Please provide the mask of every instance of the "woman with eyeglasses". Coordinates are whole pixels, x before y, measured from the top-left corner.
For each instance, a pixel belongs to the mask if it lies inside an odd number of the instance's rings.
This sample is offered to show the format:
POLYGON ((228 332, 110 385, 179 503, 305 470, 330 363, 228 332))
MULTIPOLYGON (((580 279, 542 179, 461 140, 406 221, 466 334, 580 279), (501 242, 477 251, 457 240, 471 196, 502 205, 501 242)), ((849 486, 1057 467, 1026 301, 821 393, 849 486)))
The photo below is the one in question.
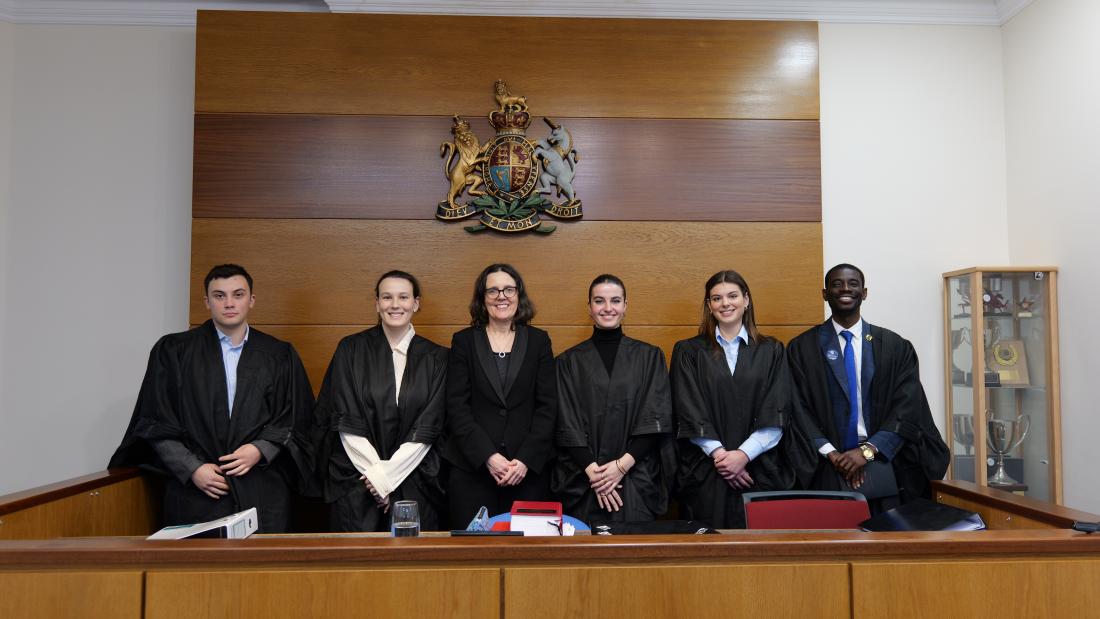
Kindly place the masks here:
POLYGON ((513 500, 550 500, 546 467, 552 458, 554 425, 557 411, 555 369, 549 334, 528 324, 536 313, 520 274, 509 264, 491 264, 478 275, 470 304, 471 326, 454 334, 449 356, 447 386, 447 434, 443 455, 451 465, 447 487, 451 527, 464 528, 482 505, 493 515, 510 511, 513 500))
POLYGON ((396 500, 409 499, 418 501, 422 529, 439 529, 445 502, 440 476, 440 457, 433 446, 442 433, 445 413, 446 349, 416 334, 411 321, 420 307, 420 284, 414 276, 401 270, 383 273, 375 285, 378 325, 341 339, 329 365, 315 409, 315 444, 318 450, 318 471, 326 501, 331 504, 330 525, 333 531, 389 531, 389 508, 396 500))
POLYGON ((557 360, 559 414, 556 441, 560 451, 552 476, 552 488, 562 499, 565 512, 588 522, 652 521, 667 510, 669 477, 674 473, 672 407, 664 353, 657 347, 623 335, 622 324, 627 308, 625 284, 616 275, 604 274, 593 279, 588 292, 588 310, 594 324, 591 337, 561 354, 557 360))
POLYGON ((705 283, 699 334, 675 344, 670 373, 674 411, 677 417, 679 446, 678 486, 685 517, 707 523, 714 528, 745 528, 742 492, 789 489, 794 485, 795 471, 786 453, 797 445, 788 432, 791 423, 789 377, 782 343, 759 332, 755 323, 754 304, 747 282, 737 271, 727 270, 716 273, 705 283))

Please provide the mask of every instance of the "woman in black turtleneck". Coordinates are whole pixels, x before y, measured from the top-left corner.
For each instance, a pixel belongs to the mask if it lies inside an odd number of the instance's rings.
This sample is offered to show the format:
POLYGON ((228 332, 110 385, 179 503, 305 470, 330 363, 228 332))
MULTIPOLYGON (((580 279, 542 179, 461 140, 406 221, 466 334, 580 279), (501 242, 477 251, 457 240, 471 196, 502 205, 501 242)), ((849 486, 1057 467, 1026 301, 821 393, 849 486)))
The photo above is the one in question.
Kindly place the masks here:
POLYGON ((673 473, 671 400, 664 356, 659 348, 623 335, 621 325, 626 309, 625 285, 617 276, 604 274, 597 277, 589 287, 589 311, 594 323, 593 337, 559 355, 557 362, 559 416, 556 440, 560 453, 552 478, 553 489, 561 496, 565 512, 586 521, 641 521, 655 519, 667 509, 668 479, 673 473))

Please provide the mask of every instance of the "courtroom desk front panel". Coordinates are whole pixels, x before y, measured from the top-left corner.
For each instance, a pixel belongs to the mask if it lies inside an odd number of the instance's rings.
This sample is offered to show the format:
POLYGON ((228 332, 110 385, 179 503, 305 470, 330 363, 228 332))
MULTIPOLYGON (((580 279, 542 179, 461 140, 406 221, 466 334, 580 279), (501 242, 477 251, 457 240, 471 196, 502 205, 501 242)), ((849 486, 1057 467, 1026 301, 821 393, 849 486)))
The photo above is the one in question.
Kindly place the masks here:
POLYGON ((1028 529, 1071 528, 1074 522, 1100 522, 1100 516, 1033 498, 961 480, 932 481, 932 489, 937 502, 979 513, 989 529, 1028 529))
POLYGON ((11 494, 0 496, 0 540, 33 539, 84 536, 114 536, 147 535, 156 530, 160 517, 162 489, 161 480, 153 476, 144 476, 138 469, 128 468, 99 472, 11 494))
POLYGON ((111 571, 93 569, 81 571, 0 571, 0 617, 26 619, 72 617, 101 617, 115 619, 137 619, 143 617, 143 573, 139 570, 111 571))
POLYGON ((10 617, 34 608, 35 598, 17 591, 36 590, 64 609, 91 590, 108 591, 102 579, 112 579, 110 602, 143 598, 143 617, 354 617, 396 614, 412 617, 587 617, 694 616, 717 613, 826 617, 926 616, 935 607, 940 616, 996 617, 1085 616, 1100 606, 1100 537, 1053 529, 1037 531, 989 531, 958 533, 740 532, 719 535, 585 537, 565 538, 394 538, 363 536, 258 536, 245 540, 195 540, 156 542, 133 538, 95 538, 0 542, 0 596, 10 617))

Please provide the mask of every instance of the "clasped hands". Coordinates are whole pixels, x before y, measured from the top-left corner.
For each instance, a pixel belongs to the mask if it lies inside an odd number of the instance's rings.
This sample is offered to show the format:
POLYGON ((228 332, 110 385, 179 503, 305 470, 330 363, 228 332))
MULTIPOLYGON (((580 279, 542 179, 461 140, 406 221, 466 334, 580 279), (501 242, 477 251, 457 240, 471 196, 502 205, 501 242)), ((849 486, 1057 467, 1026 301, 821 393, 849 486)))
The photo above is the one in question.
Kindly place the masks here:
POLYGON ((746 468, 750 460, 747 454, 739 449, 728 451, 721 446, 711 453, 715 468, 720 476, 733 488, 744 490, 750 488, 754 483, 746 468))
POLYGON ((499 487, 515 486, 521 483, 525 477, 528 471, 527 466, 521 461, 517 459, 509 460, 499 453, 494 453, 486 462, 487 468, 499 487))
POLYGON ((389 495, 383 496, 381 494, 372 484, 365 474, 359 477, 359 479, 364 482, 365 486, 375 500, 378 507, 383 510, 383 514, 387 514, 391 504, 389 495))
POLYGON ((867 460, 859 448, 854 448, 843 452, 836 450, 830 452, 827 456, 830 462, 838 472, 853 489, 858 489, 863 483, 865 479, 865 472, 862 468, 867 464, 867 460))
POLYGON ((617 490, 622 487, 621 481, 626 474, 635 464, 635 459, 629 452, 619 458, 601 465, 594 461, 586 467, 585 472, 590 482, 590 486, 595 493, 599 507, 609 512, 617 512, 623 507, 623 501, 617 490))
POLYGON ((231 453, 217 458, 223 464, 206 463, 201 465, 192 473, 191 478, 192 483, 205 494, 214 499, 218 499, 228 494, 230 486, 223 476, 239 477, 244 476, 256 466, 262 457, 261 453, 255 445, 248 443, 241 446, 231 453))

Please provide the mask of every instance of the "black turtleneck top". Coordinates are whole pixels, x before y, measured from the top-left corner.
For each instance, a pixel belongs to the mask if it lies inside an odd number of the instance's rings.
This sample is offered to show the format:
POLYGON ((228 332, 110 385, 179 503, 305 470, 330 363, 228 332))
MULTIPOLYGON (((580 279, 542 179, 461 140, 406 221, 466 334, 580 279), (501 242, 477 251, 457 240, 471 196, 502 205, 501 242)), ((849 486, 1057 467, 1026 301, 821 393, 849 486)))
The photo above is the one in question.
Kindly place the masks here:
MULTIPOLYGON (((594 326, 591 339, 600 356, 609 377, 612 375, 615 359, 623 334, 621 326, 614 329, 602 329, 594 326)), ((644 435, 636 437, 632 437, 628 443, 627 452, 631 454, 636 461, 641 461, 651 453, 658 445, 660 441, 660 435, 644 435)), ((570 456, 582 469, 595 461, 594 452, 588 447, 574 447, 568 449, 570 456)))

